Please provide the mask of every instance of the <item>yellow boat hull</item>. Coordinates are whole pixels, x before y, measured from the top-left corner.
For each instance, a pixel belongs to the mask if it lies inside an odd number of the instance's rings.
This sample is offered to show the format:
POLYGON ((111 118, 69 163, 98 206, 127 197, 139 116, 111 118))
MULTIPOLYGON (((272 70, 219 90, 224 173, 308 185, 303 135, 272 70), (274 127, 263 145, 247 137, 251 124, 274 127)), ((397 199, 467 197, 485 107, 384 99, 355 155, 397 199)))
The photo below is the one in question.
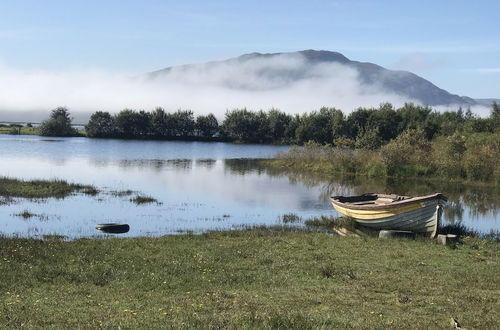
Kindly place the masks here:
POLYGON ((436 235, 438 225, 442 215, 442 207, 444 202, 439 199, 432 199, 434 200, 417 201, 400 205, 393 207, 375 209, 371 210, 355 209, 342 206, 332 203, 333 207, 341 214, 351 218, 361 225, 372 229, 383 230, 407 230, 433 237, 436 235))

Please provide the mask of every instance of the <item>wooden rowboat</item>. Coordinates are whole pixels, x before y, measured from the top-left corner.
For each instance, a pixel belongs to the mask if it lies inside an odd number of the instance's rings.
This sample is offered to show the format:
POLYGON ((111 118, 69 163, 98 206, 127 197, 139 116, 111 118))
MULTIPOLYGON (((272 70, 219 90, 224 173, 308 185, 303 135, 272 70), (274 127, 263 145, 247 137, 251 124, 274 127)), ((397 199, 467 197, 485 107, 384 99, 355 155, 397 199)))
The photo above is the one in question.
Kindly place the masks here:
POLYGON ((445 196, 438 193, 430 195, 414 197, 406 196, 378 194, 373 194, 369 193, 358 196, 333 196, 330 198, 333 206, 337 211, 343 215, 351 218, 359 224, 365 227, 378 230, 394 230, 411 231, 429 236, 432 238, 436 235, 437 230, 442 214, 442 209, 447 200, 445 196))

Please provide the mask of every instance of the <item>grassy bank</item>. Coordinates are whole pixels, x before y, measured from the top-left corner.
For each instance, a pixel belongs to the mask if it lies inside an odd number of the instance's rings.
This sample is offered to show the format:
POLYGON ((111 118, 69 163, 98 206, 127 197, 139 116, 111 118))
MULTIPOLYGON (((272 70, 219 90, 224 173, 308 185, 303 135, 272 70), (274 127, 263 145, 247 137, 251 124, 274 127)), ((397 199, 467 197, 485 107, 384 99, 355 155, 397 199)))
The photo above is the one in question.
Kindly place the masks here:
POLYGON ((435 245, 431 241, 340 238, 317 233, 257 230, 174 236, 161 238, 81 240, 71 242, 0 238, 0 328, 73 328, 77 327, 134 329, 139 328, 228 328, 236 329, 265 328, 283 329, 342 328, 449 328, 451 317, 455 317, 467 328, 499 328, 498 312, 500 306, 499 245, 491 241, 469 238, 455 248, 435 245))
POLYGON ((94 186, 70 183, 62 180, 34 180, 28 181, 4 177, 0 177, 0 196, 8 198, 12 197, 31 198, 48 198, 52 197, 57 198, 63 198, 78 192, 91 195, 96 195, 98 192, 94 186))
POLYGON ((277 168, 283 168, 324 177, 339 175, 351 175, 372 178, 437 178, 460 182, 481 182, 493 185, 500 185, 500 134, 473 134, 462 136, 457 134, 428 141, 417 131, 407 131, 376 151, 361 149, 352 150, 319 145, 315 143, 306 144, 303 148, 293 148, 288 152, 279 154, 275 159, 263 162, 265 165, 277 168))
POLYGON ((1 126, 0 127, 0 134, 21 135, 39 135, 39 129, 35 127, 22 126, 22 127, 1 126))

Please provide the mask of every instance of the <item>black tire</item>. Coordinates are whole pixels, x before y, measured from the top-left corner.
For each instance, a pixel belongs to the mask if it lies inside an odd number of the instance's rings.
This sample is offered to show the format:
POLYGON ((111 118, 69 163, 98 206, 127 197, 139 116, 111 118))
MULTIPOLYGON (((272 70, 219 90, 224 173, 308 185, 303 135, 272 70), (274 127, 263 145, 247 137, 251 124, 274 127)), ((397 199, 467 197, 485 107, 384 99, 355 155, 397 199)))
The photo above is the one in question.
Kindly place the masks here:
POLYGON ((109 223, 105 224, 100 224, 96 225, 96 230, 106 233, 119 234, 123 233, 127 233, 130 229, 130 226, 127 224, 112 223, 109 223))

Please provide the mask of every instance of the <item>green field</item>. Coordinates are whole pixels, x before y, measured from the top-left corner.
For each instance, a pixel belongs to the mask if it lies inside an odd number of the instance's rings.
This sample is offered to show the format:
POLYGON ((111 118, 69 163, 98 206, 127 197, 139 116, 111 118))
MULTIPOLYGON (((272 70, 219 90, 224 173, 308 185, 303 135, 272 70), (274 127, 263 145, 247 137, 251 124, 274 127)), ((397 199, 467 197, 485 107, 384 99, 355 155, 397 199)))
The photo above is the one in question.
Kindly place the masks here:
POLYGON ((26 126, 20 127, 15 127, 1 126, 0 129, 0 134, 23 135, 39 135, 39 131, 38 128, 32 127, 24 127, 26 126))
POLYGON ((183 235, 158 238, 82 240, 66 242, 50 238, 44 241, 31 239, 0 238, 0 328, 110 328, 133 329, 141 328, 282 329, 354 328, 375 329, 396 328, 419 329, 451 329, 450 320, 457 317, 465 328, 491 329, 500 327, 500 245, 490 240, 466 237, 464 243, 453 247, 437 245, 429 240, 387 240, 372 238, 343 238, 308 232, 255 230, 250 231, 217 232, 201 235, 183 235))

